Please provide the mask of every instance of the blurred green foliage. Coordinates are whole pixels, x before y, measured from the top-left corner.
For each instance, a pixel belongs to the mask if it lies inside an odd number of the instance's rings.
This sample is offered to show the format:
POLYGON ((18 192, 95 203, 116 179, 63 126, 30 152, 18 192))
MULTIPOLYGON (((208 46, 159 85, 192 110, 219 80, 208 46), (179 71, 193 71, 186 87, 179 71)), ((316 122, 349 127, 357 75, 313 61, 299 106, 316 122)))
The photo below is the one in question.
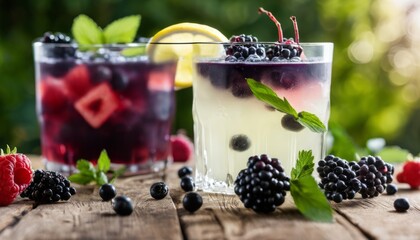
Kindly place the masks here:
MULTIPOLYGON (((388 43, 376 42, 375 31, 383 19, 379 5, 380 0, 355 0, 351 1, 331 0, 260 1, 250 0, 211 0, 207 1, 189 0, 47 0, 38 1, 23 0, 19 1, 2 1, 0 14, 0 146, 6 145, 19 146, 21 151, 39 153, 39 130, 35 110, 34 73, 31 41, 48 31, 60 31, 69 34, 72 21, 77 15, 84 13, 94 19, 101 27, 118 18, 133 14, 141 14, 142 21, 138 36, 150 37, 160 29, 179 22, 195 22, 209 25, 218 29, 228 37, 241 33, 252 34, 265 41, 275 41, 277 34, 275 26, 268 18, 257 14, 258 7, 263 7, 271 11, 281 22, 286 37, 293 37, 293 26, 288 16, 295 15, 298 20, 302 42, 318 42, 323 41, 334 42, 335 48, 331 97, 331 126, 337 125, 351 136, 357 144, 364 145, 367 139, 374 137, 384 137, 389 143, 396 143, 408 148, 415 153, 419 152, 420 138, 418 121, 407 119, 416 113, 419 100, 412 97, 409 101, 404 98, 402 85, 397 86, 390 81, 392 67, 387 58, 391 46, 404 41, 404 36, 388 43), (368 39, 374 47, 373 56, 369 61, 359 62, 357 56, 352 58, 351 49, 361 39, 368 39), (405 133, 409 133, 414 142, 405 138, 405 133), (412 128, 418 131, 413 133, 412 128)), ((192 93, 191 89, 185 89, 177 92, 177 118, 173 130, 183 128, 192 136, 192 122, 191 109, 192 93)))

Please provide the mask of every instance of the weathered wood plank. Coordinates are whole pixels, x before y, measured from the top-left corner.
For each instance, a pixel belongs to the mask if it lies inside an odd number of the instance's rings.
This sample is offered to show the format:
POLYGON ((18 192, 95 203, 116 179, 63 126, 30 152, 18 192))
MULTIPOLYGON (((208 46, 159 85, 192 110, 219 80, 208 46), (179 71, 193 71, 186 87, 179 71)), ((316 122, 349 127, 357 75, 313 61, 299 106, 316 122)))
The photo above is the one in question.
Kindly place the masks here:
MULTIPOLYGON (((93 186, 83 187, 77 187, 78 194, 74 196, 67 202, 62 202, 55 204, 41 205, 30 211, 16 223, 3 230, 0 234, 0 239, 120 239, 182 239, 182 233, 180 227, 176 209, 169 195, 163 200, 157 201, 151 198, 149 194, 149 188, 152 183, 162 179, 152 176, 151 178, 139 177, 132 177, 118 180, 115 184, 119 195, 123 194, 129 196, 133 201, 135 210, 130 216, 124 217, 117 216, 112 209, 110 202, 103 202, 98 195, 98 188, 93 186)), ((12 204, 13 209, 17 204, 12 204)), ((28 203, 31 201, 22 201, 28 203)))

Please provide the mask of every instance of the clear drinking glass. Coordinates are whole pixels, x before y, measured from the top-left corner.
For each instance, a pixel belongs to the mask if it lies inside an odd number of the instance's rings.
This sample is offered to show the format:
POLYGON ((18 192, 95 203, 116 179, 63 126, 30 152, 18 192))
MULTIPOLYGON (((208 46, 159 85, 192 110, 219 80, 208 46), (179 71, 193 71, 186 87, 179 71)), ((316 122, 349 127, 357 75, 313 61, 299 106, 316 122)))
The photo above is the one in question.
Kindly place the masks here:
POLYGON ((127 172, 142 173, 162 170, 170 159, 170 131, 175 110, 174 87, 174 79, 176 71, 176 60, 161 61, 158 63, 151 61, 147 55, 147 44, 127 44, 80 46, 73 44, 57 44, 36 42, 33 44, 36 73, 36 99, 37 115, 40 123, 42 155, 47 169, 67 173, 74 171, 77 159, 85 159, 95 163, 104 148, 110 157, 113 167, 126 166, 127 172))
MULTIPOLYGON (((270 157, 278 158, 281 162, 286 174, 290 176, 290 172, 295 163, 299 150, 312 150, 315 160, 320 159, 325 155, 325 133, 315 133, 306 128, 299 131, 292 131, 285 128, 282 124, 283 113, 277 111, 254 97, 245 79, 252 78, 269 86, 276 92, 279 97, 285 97, 297 111, 305 111, 315 114, 327 126, 330 113, 330 98, 331 70, 333 47, 333 43, 300 43, 303 50, 302 61, 296 62, 284 61, 274 62, 270 61, 254 62, 231 62, 225 61, 225 55, 218 58, 195 57, 195 72, 193 84, 193 107, 196 171, 196 184, 199 189, 210 192, 233 193, 233 184, 240 170, 244 169, 250 156, 266 154, 270 157)), ((213 44, 200 44, 200 48, 215 48, 213 44)), ((217 43, 226 48, 231 43, 217 43)))

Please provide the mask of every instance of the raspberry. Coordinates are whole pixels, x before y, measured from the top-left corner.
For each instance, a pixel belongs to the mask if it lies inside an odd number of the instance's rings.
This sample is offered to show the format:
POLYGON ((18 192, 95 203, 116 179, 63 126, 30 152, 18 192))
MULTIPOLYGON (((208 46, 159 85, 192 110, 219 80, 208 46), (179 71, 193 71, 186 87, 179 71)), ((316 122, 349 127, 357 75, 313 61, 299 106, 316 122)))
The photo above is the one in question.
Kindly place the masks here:
POLYGON ((264 154, 263 155, 250 157, 248 161, 248 167, 240 172, 235 182, 235 192, 240 198, 246 208, 251 208, 257 212, 273 212, 277 206, 281 205, 285 201, 286 191, 290 190, 290 179, 285 174, 280 162, 275 158, 270 158, 264 154))
POLYGON ((179 134, 171 136, 171 140, 172 156, 174 161, 177 162, 184 162, 188 161, 191 157, 193 152, 193 145, 190 139, 186 136, 182 134, 179 134))
POLYGON ((25 190, 31 182, 32 176, 31 163, 29 159, 24 155, 16 152, 16 148, 11 151, 8 146, 6 153, 7 154, 3 154, 3 150, 1 150, 0 161, 0 206, 5 206, 11 204, 17 196, 25 190))
POLYGON ((414 161, 408 161, 404 164, 403 169, 403 171, 398 174, 397 177, 398 182, 402 183, 406 183, 410 185, 410 187, 414 189, 420 187, 420 161, 416 161, 412 160, 414 161))

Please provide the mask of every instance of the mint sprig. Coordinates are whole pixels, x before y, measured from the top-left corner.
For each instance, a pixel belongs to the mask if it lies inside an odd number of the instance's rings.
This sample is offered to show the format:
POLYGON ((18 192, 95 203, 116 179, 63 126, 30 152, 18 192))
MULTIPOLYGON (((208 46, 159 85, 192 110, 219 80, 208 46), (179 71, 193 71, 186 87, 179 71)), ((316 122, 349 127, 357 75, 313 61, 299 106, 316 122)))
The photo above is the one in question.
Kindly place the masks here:
POLYGON ((77 160, 76 167, 78 170, 78 172, 71 175, 67 178, 72 182, 77 183, 82 185, 86 185, 94 181, 98 186, 108 183, 112 183, 116 178, 124 173, 125 168, 123 167, 115 171, 114 172, 110 180, 108 180, 106 173, 110 170, 111 162, 106 150, 103 150, 99 156, 96 168, 91 162, 84 159, 77 160))
POLYGON ((87 16, 82 14, 75 18, 73 22, 72 28, 72 32, 73 36, 77 42, 81 45, 104 44, 127 43, 133 42, 135 38, 138 29, 140 25, 141 17, 140 15, 134 15, 125 17, 114 21, 105 27, 103 31, 91 18, 87 16))
POLYGON ((295 120, 312 131, 314 132, 321 133, 327 131, 325 126, 316 115, 305 111, 297 112, 290 104, 285 97, 282 99, 269 87, 251 78, 246 78, 247 82, 251 90, 256 98, 268 104, 273 107, 277 110, 283 113, 293 116, 295 120))
POLYGON ((314 169, 314 158, 311 150, 307 151, 299 151, 296 167, 292 169, 291 176, 291 185, 290 190, 295 204, 299 211, 306 217, 314 221, 325 222, 332 222, 333 218, 332 213, 332 209, 325 196, 319 188, 318 185, 312 175, 311 175, 314 169))

